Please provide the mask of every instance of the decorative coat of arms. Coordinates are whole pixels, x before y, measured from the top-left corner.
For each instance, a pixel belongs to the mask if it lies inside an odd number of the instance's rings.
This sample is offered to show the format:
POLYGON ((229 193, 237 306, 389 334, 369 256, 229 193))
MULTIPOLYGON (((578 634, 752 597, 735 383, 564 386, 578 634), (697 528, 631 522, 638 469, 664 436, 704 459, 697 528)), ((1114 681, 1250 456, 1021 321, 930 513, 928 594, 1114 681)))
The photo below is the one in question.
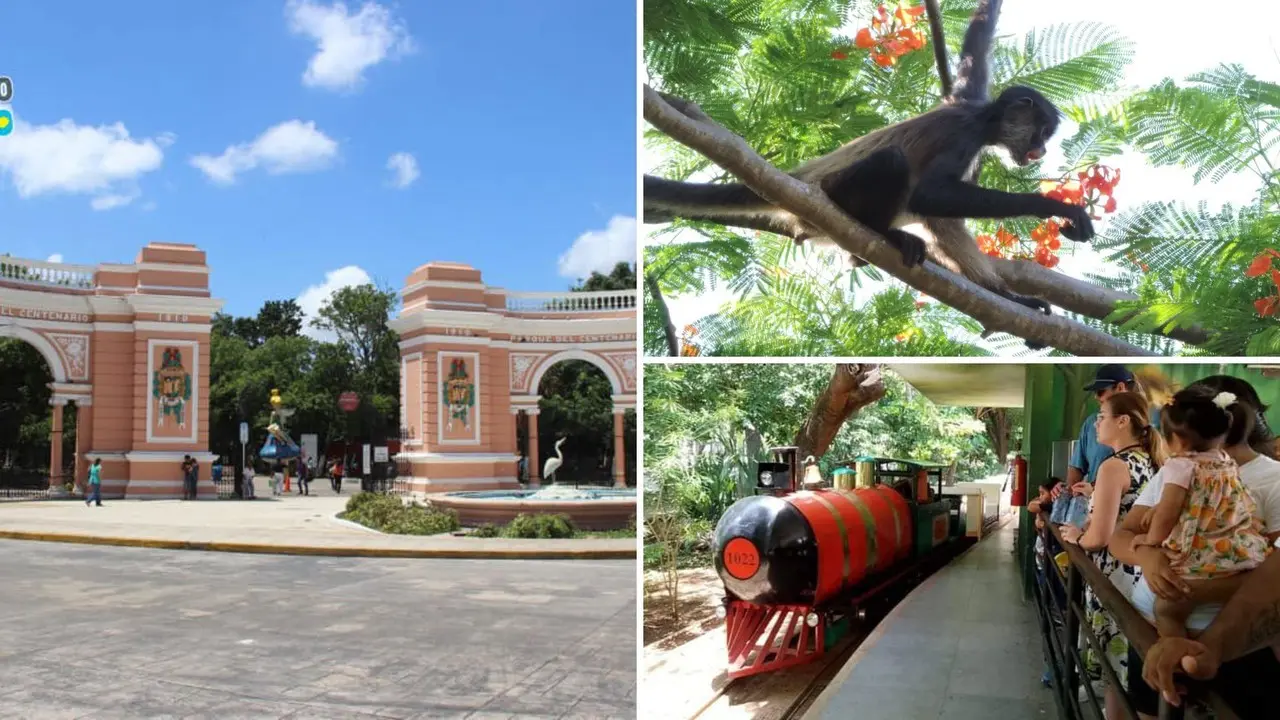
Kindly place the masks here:
POLYGON ((444 401, 448 409, 447 429, 452 432, 455 420, 461 422, 463 428, 468 428, 469 410, 475 406, 475 386, 466 369, 465 360, 458 358, 451 359, 449 373, 443 384, 444 401))
POLYGON ((185 408, 191 397, 192 389, 191 375, 183 366, 181 349, 171 347, 164 350, 160 369, 154 372, 153 383, 153 397, 157 400, 160 411, 158 427, 163 427, 166 423, 166 416, 172 415, 181 429, 185 429, 185 408))

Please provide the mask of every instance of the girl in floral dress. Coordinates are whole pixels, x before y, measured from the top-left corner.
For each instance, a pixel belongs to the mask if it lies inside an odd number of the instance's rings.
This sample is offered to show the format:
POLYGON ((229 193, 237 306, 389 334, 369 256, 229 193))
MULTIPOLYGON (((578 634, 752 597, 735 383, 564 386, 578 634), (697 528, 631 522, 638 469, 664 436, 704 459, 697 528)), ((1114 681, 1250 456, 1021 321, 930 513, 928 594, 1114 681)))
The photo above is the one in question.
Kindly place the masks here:
POLYGON ((1161 494, 1144 533, 1134 538, 1134 548, 1144 545, 1163 547, 1173 568, 1192 590, 1184 600, 1155 599, 1154 612, 1160 636, 1186 636, 1186 620, 1196 606, 1208 603, 1225 603, 1238 588, 1246 572, 1260 565, 1270 551, 1257 505, 1240 478, 1238 465, 1223 450, 1223 441, 1234 423, 1251 423, 1252 416, 1231 393, 1195 386, 1177 393, 1163 411, 1163 431, 1172 456, 1157 475, 1161 494))

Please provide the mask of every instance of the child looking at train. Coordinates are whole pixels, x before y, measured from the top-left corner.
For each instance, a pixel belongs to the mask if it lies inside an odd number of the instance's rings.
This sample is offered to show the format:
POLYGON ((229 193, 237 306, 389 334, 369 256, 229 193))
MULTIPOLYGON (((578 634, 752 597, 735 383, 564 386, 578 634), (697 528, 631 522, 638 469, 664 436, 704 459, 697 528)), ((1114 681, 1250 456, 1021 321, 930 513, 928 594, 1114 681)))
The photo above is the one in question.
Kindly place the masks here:
POLYGON ((1192 590, 1184 600, 1157 598, 1153 609, 1160 636, 1186 637, 1186 619, 1198 604, 1226 602, 1242 583, 1245 572, 1260 565, 1270 550, 1256 502, 1240 479, 1239 468, 1223 448, 1228 431, 1238 423, 1252 424, 1252 415, 1230 392, 1216 392, 1202 386, 1193 386, 1175 394, 1162 413, 1165 418, 1163 434, 1171 455, 1153 480, 1162 488, 1159 501, 1143 523, 1145 532, 1133 538, 1133 548, 1146 545, 1164 548, 1172 568, 1192 590))

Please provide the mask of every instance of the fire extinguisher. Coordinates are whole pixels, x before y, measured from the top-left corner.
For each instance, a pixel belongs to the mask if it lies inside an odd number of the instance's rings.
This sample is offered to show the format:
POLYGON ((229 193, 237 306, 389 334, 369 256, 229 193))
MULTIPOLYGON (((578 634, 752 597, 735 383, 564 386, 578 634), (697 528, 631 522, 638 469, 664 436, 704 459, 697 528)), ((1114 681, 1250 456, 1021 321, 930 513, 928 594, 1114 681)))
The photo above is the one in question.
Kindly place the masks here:
POLYGON ((1027 481, 1028 465, 1026 460, 1021 454, 1017 454, 1014 460, 1014 482, 1012 491, 1011 504, 1016 507, 1022 507, 1026 505, 1027 501, 1027 481))

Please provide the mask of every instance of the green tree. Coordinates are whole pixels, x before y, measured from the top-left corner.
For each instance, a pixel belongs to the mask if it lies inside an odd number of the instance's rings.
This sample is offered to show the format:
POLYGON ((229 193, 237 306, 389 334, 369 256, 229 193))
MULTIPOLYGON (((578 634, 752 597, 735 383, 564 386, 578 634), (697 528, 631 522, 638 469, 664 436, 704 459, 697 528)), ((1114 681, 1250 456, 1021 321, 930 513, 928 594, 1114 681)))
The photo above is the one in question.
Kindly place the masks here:
POLYGON ((579 282, 572 290, 578 292, 602 291, 636 289, 636 276, 634 264, 626 262, 618 262, 608 275, 593 271, 590 277, 579 282))
POLYGON ((1192 76, 1183 87, 1169 79, 1131 99, 1126 108, 1131 123, 1127 138, 1158 166, 1178 165, 1193 170, 1195 182, 1214 182, 1234 172, 1257 177, 1258 194, 1212 213, 1203 204, 1193 209, 1176 202, 1149 203, 1123 213, 1096 244, 1111 260, 1130 268, 1122 283, 1138 289, 1141 299, 1125 306, 1141 312, 1127 326, 1136 330, 1200 324, 1209 331, 1210 340, 1197 350, 1210 355, 1280 355, 1280 303, 1280 284, 1269 270, 1280 269, 1280 257, 1271 254, 1280 249, 1280 177, 1274 150, 1280 139, 1280 85, 1255 78, 1238 65, 1224 65, 1192 76))

